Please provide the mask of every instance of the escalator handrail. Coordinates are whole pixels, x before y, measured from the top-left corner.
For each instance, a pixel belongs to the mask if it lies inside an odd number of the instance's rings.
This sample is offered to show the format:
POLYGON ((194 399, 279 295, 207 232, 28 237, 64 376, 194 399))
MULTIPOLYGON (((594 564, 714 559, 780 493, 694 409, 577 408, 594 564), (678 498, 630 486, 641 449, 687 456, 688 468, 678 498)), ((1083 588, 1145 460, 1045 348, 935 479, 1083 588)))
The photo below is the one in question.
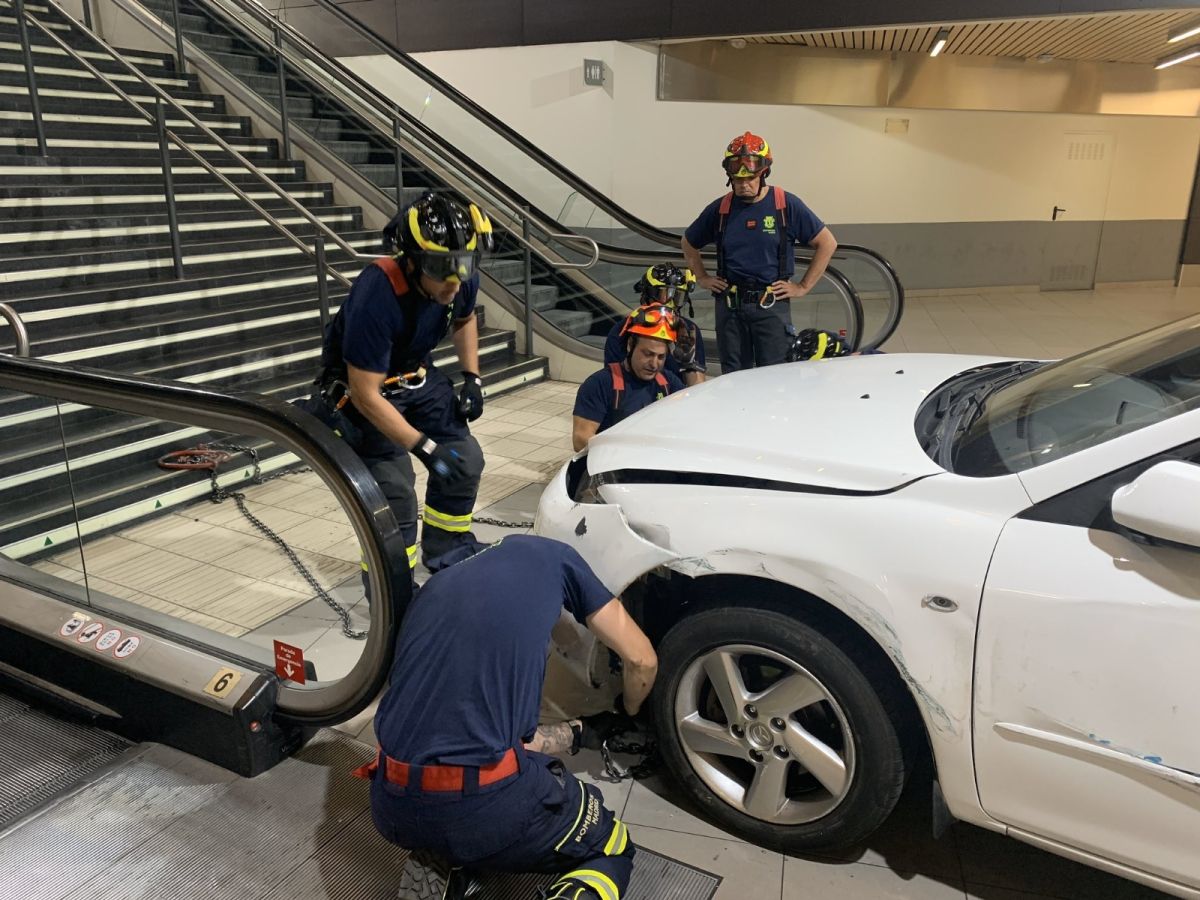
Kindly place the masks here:
POLYGON ((42 360, 0 354, 0 388, 52 399, 235 434, 260 436, 297 454, 304 463, 312 467, 341 502, 361 544, 370 585, 366 593, 371 625, 359 658, 349 673, 339 680, 303 688, 280 682, 277 702, 281 716, 313 725, 342 721, 367 707, 385 682, 393 653, 399 620, 410 591, 409 571, 395 562, 405 557, 404 542, 384 495, 364 463, 341 439, 311 416, 283 400, 248 392, 224 391, 144 376, 137 376, 42 360))

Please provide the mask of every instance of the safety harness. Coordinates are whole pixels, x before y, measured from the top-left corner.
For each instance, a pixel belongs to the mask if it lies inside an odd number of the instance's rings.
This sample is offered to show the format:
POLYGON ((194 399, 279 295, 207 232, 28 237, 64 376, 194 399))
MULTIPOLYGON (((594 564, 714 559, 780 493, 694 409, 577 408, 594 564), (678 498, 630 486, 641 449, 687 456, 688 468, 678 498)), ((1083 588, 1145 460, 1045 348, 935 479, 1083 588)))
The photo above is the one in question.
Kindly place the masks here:
MULTIPOLYGON (((612 377, 614 394, 613 401, 613 410, 619 413, 625 390, 625 382, 622 363, 618 362, 614 362, 607 364, 612 377)), ((655 382, 665 394, 669 394, 672 388, 663 373, 659 372, 654 375, 655 382)))
MULTIPOLYGON (((785 280, 788 270, 786 263, 790 245, 788 237, 786 210, 786 192, 780 186, 773 186, 774 205, 780 219, 777 230, 779 236, 778 259, 778 280, 785 280)), ((733 192, 729 192, 722 198, 718 211, 719 218, 716 241, 717 267, 717 275, 727 280, 725 265, 724 237, 726 224, 731 210, 734 197, 733 192)))

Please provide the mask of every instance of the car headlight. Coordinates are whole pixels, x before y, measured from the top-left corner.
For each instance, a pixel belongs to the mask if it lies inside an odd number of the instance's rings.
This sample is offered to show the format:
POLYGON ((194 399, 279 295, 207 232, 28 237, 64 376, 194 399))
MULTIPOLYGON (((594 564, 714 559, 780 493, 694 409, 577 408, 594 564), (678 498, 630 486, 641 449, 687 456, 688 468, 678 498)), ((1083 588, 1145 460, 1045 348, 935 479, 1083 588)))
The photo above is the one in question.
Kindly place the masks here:
POLYGON ((601 504, 605 502, 598 489, 605 482, 601 476, 590 475, 587 471, 587 457, 586 453, 568 463, 566 474, 566 486, 568 494, 575 503, 601 504))

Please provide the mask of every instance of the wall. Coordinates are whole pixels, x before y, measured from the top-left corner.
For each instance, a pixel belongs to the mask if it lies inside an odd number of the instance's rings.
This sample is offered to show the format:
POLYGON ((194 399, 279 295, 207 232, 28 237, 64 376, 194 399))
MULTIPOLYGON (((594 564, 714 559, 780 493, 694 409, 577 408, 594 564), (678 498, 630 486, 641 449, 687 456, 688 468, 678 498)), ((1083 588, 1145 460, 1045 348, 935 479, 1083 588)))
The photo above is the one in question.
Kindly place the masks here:
MULTIPOLYGON (((663 227, 686 227, 701 206, 724 190, 719 164, 722 148, 733 135, 749 128, 768 137, 777 161, 772 180, 801 195, 844 241, 870 245, 892 259, 907 286, 918 288, 1039 283, 1050 209, 1057 203, 1055 163, 1064 131, 1111 132, 1116 140, 1105 212, 1097 281, 1174 279, 1200 143, 1200 119, 1178 118, 670 102, 656 100, 656 48, 645 44, 598 43, 420 53, 420 61, 638 216, 663 227), (605 59, 611 76, 603 88, 582 85, 582 59, 605 59), (908 133, 884 133, 888 118, 908 119, 908 133)), ((445 122, 460 147, 484 160, 500 152, 502 176, 521 183, 548 212, 559 212, 568 191, 526 170, 492 138, 481 139, 435 95, 424 118, 435 129, 445 122)), ((389 60, 359 57, 345 62, 380 85, 404 92, 389 60)), ((572 204, 568 224, 604 227, 607 223, 572 204)))

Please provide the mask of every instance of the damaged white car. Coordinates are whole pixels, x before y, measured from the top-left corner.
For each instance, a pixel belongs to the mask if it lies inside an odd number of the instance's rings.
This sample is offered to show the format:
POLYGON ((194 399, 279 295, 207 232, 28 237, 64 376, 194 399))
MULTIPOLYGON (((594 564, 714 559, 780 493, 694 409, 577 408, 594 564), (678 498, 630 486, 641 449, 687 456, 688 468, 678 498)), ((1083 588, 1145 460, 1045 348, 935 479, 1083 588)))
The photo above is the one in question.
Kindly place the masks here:
MULTIPOLYGON (((659 648, 661 666, 652 711, 664 761, 684 790, 719 824, 754 842, 790 852, 860 841, 889 816, 918 753, 933 754, 942 812, 1181 896, 1200 897, 1200 315, 1054 364, 949 355, 881 355, 785 365, 732 374, 671 396, 597 437, 546 487, 536 532, 575 545, 614 593, 620 593, 659 648)), ((606 653, 592 651, 564 639, 555 664, 596 685, 613 682, 606 653)))

